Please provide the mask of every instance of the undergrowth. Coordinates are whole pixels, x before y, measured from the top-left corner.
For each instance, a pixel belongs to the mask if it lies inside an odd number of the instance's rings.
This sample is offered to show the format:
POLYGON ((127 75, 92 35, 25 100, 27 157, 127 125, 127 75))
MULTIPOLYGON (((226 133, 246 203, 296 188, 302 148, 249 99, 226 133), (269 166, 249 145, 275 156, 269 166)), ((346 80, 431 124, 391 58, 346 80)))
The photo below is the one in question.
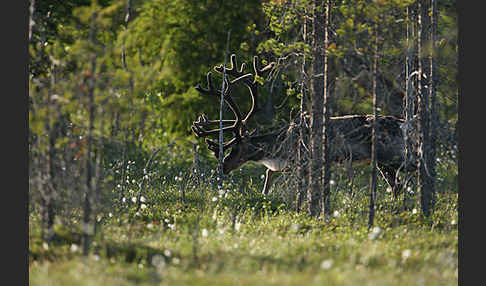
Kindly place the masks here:
POLYGON ((440 191, 432 218, 423 218, 416 197, 410 198, 408 209, 400 209, 400 200, 392 200, 387 192, 382 192, 378 200, 375 227, 369 230, 367 226, 367 193, 338 193, 333 196, 333 214, 329 220, 309 218, 305 211, 296 212, 293 206, 276 195, 262 196, 256 185, 251 189, 234 188, 229 182, 225 189, 219 191, 213 185, 205 183, 198 186, 172 182, 152 186, 141 195, 134 193, 98 216, 96 232, 90 255, 84 258, 81 253, 81 235, 80 218, 71 224, 55 223, 55 235, 48 244, 40 238, 39 217, 31 212, 29 223, 29 279, 31 285, 171 285, 177 284, 220 285, 278 284, 293 285, 456 285, 458 264, 457 193, 440 191), (182 197, 181 187, 186 193, 182 197))

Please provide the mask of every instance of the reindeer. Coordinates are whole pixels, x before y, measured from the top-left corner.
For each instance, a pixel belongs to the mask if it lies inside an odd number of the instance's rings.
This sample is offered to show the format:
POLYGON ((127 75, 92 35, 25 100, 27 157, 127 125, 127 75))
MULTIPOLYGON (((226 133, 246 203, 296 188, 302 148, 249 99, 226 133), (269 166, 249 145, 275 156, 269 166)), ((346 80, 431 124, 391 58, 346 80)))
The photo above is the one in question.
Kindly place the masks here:
MULTIPOLYGON (((232 139, 223 143, 223 152, 232 149, 223 159, 223 173, 227 174, 248 162, 253 161, 264 165, 267 169, 262 193, 267 194, 270 187, 272 174, 296 166, 296 153, 299 136, 299 128, 304 128, 304 133, 309 134, 308 116, 301 122, 300 116, 288 125, 282 126, 276 131, 261 135, 251 132, 247 125, 249 121, 255 114, 258 97, 258 84, 257 79, 263 77, 264 73, 274 68, 274 61, 260 69, 257 56, 253 57, 253 66, 254 74, 244 72, 245 63, 237 70, 236 57, 233 53, 230 58, 231 68, 226 68, 225 72, 232 80, 225 78, 226 88, 223 92, 223 98, 234 114, 235 120, 223 120, 223 132, 232 132, 232 139), (240 109, 231 96, 232 91, 237 84, 244 84, 249 91, 252 104, 247 114, 243 117, 240 109)), ((359 163, 369 162, 371 155, 371 148, 372 126, 374 119, 373 115, 346 115, 348 116, 330 117, 329 128, 331 162, 344 163, 342 162, 359 163)), ((404 150, 405 142, 402 127, 405 120, 391 116, 378 116, 376 121, 377 131, 377 164, 396 197, 400 186, 396 173, 406 165, 406 171, 416 170, 416 164, 405 164, 405 154, 404 150)), ((192 125, 192 130, 197 137, 205 137, 216 136, 220 133, 219 120, 210 120, 203 114, 192 125), (209 130, 213 126, 217 127, 209 130)), ((207 73, 207 88, 203 88, 198 84, 195 89, 205 95, 221 97, 221 91, 214 87, 211 72, 207 73)), ((217 141, 205 138, 209 150, 218 158, 219 148, 217 141)), ((214 66, 215 71, 222 74, 224 66, 214 66)), ((408 162, 416 162, 409 158, 408 162)))

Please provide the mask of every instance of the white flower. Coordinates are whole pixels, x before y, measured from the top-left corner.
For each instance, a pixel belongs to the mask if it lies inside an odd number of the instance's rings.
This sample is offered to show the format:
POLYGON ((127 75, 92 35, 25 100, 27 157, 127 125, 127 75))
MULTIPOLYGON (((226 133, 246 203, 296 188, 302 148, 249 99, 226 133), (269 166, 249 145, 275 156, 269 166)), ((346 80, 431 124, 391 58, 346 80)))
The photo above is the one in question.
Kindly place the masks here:
POLYGON ((339 217, 340 216, 339 211, 335 210, 333 213, 334 218, 335 217, 339 217))
POLYGON ((168 249, 166 249, 164 250, 164 254, 166 257, 170 257, 171 255, 171 251, 168 249))
POLYGON ((368 236, 370 240, 374 240, 378 237, 381 232, 381 228, 379 226, 375 226, 372 230, 368 235, 368 236))
POLYGON ((141 203, 142 202, 146 202, 146 198, 142 196, 140 198, 141 203))
POLYGON ((456 225, 457 224, 456 220, 453 219, 451 222, 451 225, 456 225))
POLYGON ((215 202, 219 199, 217 197, 213 197, 212 200, 212 202, 215 202))
POLYGON ((418 211, 415 207, 412 211, 412 214, 417 214, 418 211))
POLYGON ((133 203, 136 203, 137 199, 136 197, 132 197, 131 200, 133 203))
POLYGON ((331 180, 329 181, 330 185, 335 185, 335 181, 333 180, 331 180))
POLYGON ((113 216, 111 212, 107 215, 111 218, 113 216))
POLYGON ((235 225, 235 230, 238 231, 239 231, 241 227, 241 223, 240 222, 236 222, 235 225))
POLYGON ((147 208, 147 205, 142 203, 140 207, 141 207, 142 210, 147 208))
POLYGON ((124 196, 122 199, 123 204, 124 203, 126 202, 126 198, 124 196))
POLYGON ((153 224, 152 223, 149 223, 145 226, 149 229, 152 229, 153 228, 153 224))
POLYGON ((406 260, 411 256, 412 252, 410 249, 405 249, 402 253, 402 259, 405 260, 406 260))
POLYGON ((202 237, 206 238, 208 235, 208 230, 204 228, 203 230, 202 228, 202 234, 201 232, 202 237))
POLYGON ((330 269, 333 265, 333 260, 331 259, 326 259, 321 262, 320 267, 321 269, 326 270, 330 269))

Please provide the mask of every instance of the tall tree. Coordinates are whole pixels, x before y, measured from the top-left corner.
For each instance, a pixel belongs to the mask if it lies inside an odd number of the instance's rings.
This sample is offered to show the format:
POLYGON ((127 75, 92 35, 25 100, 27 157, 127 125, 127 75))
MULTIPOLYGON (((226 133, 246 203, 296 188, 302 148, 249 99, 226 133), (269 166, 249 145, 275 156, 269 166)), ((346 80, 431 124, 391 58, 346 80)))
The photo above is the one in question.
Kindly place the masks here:
POLYGON ((322 160, 323 112, 324 86, 324 63, 325 13, 324 6, 322 0, 314 0, 313 5, 312 30, 312 69, 310 83, 311 117, 310 127, 311 129, 310 137, 311 153, 311 158, 309 174, 310 186, 308 193, 308 209, 310 216, 314 217, 319 215, 321 210, 322 166, 322 160))
POLYGON ((430 0, 418 1, 418 7, 419 11, 418 18, 418 46, 419 60, 418 64, 419 80, 418 112, 419 120, 419 133, 420 137, 419 148, 419 182, 421 198, 421 208, 424 215, 429 216, 431 212, 434 194, 435 193, 434 184, 434 179, 429 169, 431 143, 430 136, 430 116, 429 112, 430 82, 431 75, 430 56, 430 26, 431 22, 429 13, 430 9, 430 0))
POLYGON ((329 196, 330 194, 331 164, 329 145, 329 137, 330 133, 329 128, 329 121, 330 113, 329 109, 331 105, 329 101, 328 82, 328 57, 329 35, 328 35, 330 11, 330 0, 325 0, 325 21, 323 29, 324 31, 324 40, 323 68, 323 95, 324 99, 323 106, 323 124, 322 122, 323 134, 322 143, 323 149, 322 156, 323 164, 322 185, 323 189, 322 204, 323 212, 325 217, 329 218, 331 213, 329 196))
MULTIPOLYGON (((416 64, 415 33, 415 23, 416 5, 412 4, 406 7, 407 20, 406 29, 406 38, 407 44, 406 49, 405 69, 406 75, 405 79, 406 93, 404 113, 405 121, 405 156, 404 169, 408 169, 409 164, 416 164, 416 162, 411 162, 412 156, 414 149, 412 121, 414 117, 416 98, 414 90, 416 90, 415 77, 416 64)), ((405 192, 404 200, 407 195, 407 192, 405 192)))
POLYGON ((437 107, 437 94, 438 72, 436 59, 437 51, 437 42, 436 44, 438 15, 437 6, 437 0, 431 0, 432 4, 432 11, 431 36, 431 47, 429 59, 430 63, 430 75, 429 79, 430 93, 430 145, 429 160, 428 164, 432 181, 432 199, 431 206, 434 207, 435 201, 436 159, 437 154, 436 147, 438 143, 438 130, 439 119, 437 107))
MULTIPOLYGON (((93 177, 92 154, 93 135, 95 115, 95 109, 94 96, 95 86, 96 58, 96 54, 92 53, 90 62, 91 68, 86 75, 86 84, 87 86, 86 95, 88 99, 88 115, 89 113, 88 124, 87 149, 86 154, 86 190, 84 200, 84 210, 83 221, 84 225, 83 240, 83 255, 88 255, 92 236, 94 229, 94 223, 92 222, 93 206, 93 177)), ((89 35, 89 43, 93 46, 96 35, 96 22, 98 14, 96 10, 92 16, 91 25, 89 35)))
MULTIPOLYGON (((298 177, 296 207, 297 212, 301 211, 300 210, 303 199, 305 189, 307 188, 307 177, 308 171, 304 162, 309 158, 305 158, 306 155, 304 151, 306 138, 305 130, 306 118, 307 95, 306 88, 307 76, 306 58, 307 54, 303 53, 302 57, 302 61, 300 75, 301 94, 300 103, 300 121, 299 138, 297 146, 297 167, 298 177)), ((302 32, 302 41, 307 44, 307 16, 305 12, 303 17, 302 32)))
POLYGON ((371 156, 371 165, 372 169, 370 181, 370 193, 369 214, 368 227, 370 228, 374 225, 375 208, 376 192, 377 170, 377 157, 376 159, 377 151, 377 74, 378 52, 378 25, 375 21, 374 28, 374 41, 372 73, 373 114, 372 133, 371 156))

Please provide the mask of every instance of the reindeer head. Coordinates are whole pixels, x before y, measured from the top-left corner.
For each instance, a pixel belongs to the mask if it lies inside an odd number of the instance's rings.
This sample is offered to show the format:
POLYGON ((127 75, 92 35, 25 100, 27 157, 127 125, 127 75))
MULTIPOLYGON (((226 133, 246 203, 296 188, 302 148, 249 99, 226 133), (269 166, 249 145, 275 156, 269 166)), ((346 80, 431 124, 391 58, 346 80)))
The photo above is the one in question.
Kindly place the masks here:
MULTIPOLYGON (((230 58, 231 67, 225 69, 222 65, 213 67, 215 71, 221 74, 227 74, 224 79, 226 88, 223 92, 214 87, 211 72, 208 72, 207 77, 208 88, 203 88, 199 85, 195 88, 201 93, 207 95, 216 96, 220 99, 222 95, 224 99, 236 117, 232 120, 223 120, 222 132, 231 132, 233 137, 228 141, 223 143, 223 152, 231 148, 230 152, 223 158, 223 173, 227 174, 233 170, 238 168, 248 161, 257 160, 264 155, 255 140, 254 133, 250 133, 247 124, 248 120, 255 114, 258 96, 257 89, 257 78, 262 77, 263 73, 272 69, 276 64, 273 62, 260 69, 258 66, 258 60, 256 56, 253 59, 253 66, 255 74, 244 72, 245 64, 243 63, 238 71, 237 68, 236 57, 233 53, 230 58), (237 84, 243 84, 248 88, 252 104, 249 111, 245 117, 243 117, 239 108, 231 96, 232 91, 237 84)), ((218 136, 221 129, 218 128, 207 130, 208 127, 219 126, 220 120, 208 120, 205 115, 201 115, 193 124, 191 128, 197 137, 218 136)), ((217 159, 219 152, 219 145, 217 141, 205 137, 205 140, 209 150, 213 151, 217 159)))

